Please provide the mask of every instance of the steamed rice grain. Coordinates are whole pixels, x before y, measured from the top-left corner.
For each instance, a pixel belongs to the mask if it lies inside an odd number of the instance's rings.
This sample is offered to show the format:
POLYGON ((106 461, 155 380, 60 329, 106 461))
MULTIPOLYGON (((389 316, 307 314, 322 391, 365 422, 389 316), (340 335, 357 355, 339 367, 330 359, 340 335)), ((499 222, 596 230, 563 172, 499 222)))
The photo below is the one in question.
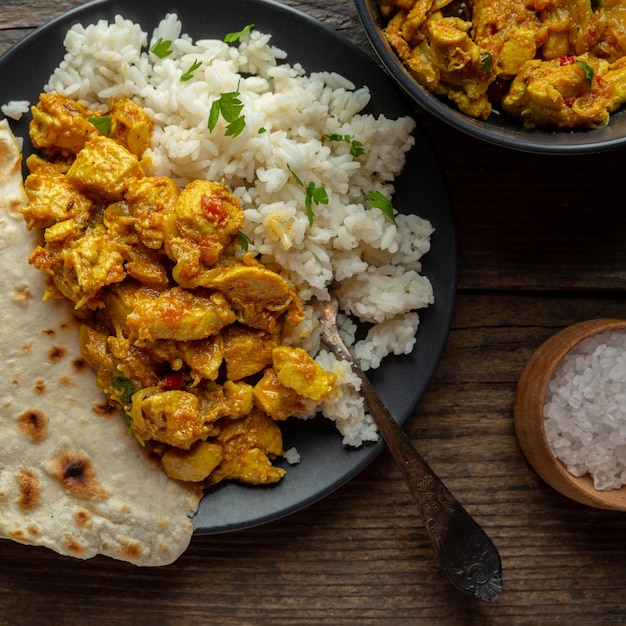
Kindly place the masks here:
MULTIPOLYGON (((415 215, 397 215, 396 224, 366 201, 369 192, 376 191, 391 199, 394 179, 402 172, 406 153, 413 144, 414 121, 408 117, 395 120, 362 112, 371 98, 368 90, 331 71, 307 74, 302 65, 286 63, 286 53, 272 45, 270 36, 253 29, 231 45, 215 39, 194 40, 184 33, 176 14, 168 14, 150 36, 138 25, 118 15, 110 24, 103 20, 90 26, 75 25, 65 36, 66 55, 44 89, 69 96, 97 109, 108 104, 111 98, 131 98, 144 107, 155 122, 152 146, 146 154, 150 174, 172 176, 181 187, 196 178, 223 180, 243 202, 250 251, 291 281, 304 301, 314 298, 328 299, 330 287, 337 290, 343 309, 372 327, 364 338, 354 348, 363 370, 378 366, 387 354, 406 354, 412 350, 419 321, 417 310, 429 306, 434 300, 431 284, 421 273, 421 257, 429 251, 432 225, 415 215), (221 118, 212 132, 206 127, 212 103, 226 92, 238 92, 247 123, 239 137, 225 136, 225 122, 221 118), (328 203, 312 204, 312 222, 303 207, 307 185, 326 190, 328 203), (171 54, 161 59, 148 50, 157 40, 170 41, 171 54), (201 64, 189 81, 181 81, 181 76, 195 63, 201 64), (351 153, 352 139, 362 144, 365 153, 355 156, 351 153)), ((340 381, 332 398, 322 405, 323 414, 334 420, 347 446, 377 439, 376 427, 364 408, 357 376, 320 346, 313 308, 306 306, 307 318, 298 328, 291 342, 305 346, 326 367, 338 373, 340 381)), ((343 316, 346 325, 343 331, 350 344, 355 345, 354 322, 343 316)))

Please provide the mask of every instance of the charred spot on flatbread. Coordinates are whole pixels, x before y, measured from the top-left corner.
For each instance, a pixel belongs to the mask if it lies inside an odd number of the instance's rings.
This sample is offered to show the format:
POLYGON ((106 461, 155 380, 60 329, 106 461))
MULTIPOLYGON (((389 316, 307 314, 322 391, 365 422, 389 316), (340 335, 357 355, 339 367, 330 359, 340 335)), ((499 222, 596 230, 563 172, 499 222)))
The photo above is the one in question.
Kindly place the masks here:
POLYGON ((93 528, 93 519, 90 513, 86 509, 78 508, 73 513, 73 517, 75 522, 77 526, 90 530, 93 528))
POLYGON ((97 481, 93 467, 88 457, 81 452, 73 451, 65 451, 56 454, 50 465, 51 473, 68 491, 77 496, 94 500, 103 500, 107 499, 109 494, 105 488, 97 481))
POLYGON ((64 538, 64 543, 68 553, 80 558, 87 551, 87 547, 79 542, 71 535, 66 535, 64 538))
POLYGON ((53 346, 48 353, 48 359, 52 362, 57 362, 61 360, 65 356, 67 352, 66 348, 62 346, 53 346))
POLYGON ((72 363, 73 368, 77 373, 81 373, 87 370, 89 366, 88 365, 84 358, 78 357, 73 360, 72 363))
POLYGON ((17 425, 19 430, 30 438, 34 442, 39 442, 46 436, 48 429, 48 419, 44 413, 37 409, 30 409, 22 414, 17 420, 17 425))
POLYGON ((34 393, 35 393, 39 395, 43 395, 46 391, 47 387, 45 379, 37 379, 35 382, 33 389, 34 393))
POLYGON ((18 505, 22 510, 27 511, 36 507, 39 503, 41 490, 40 489, 40 482, 32 472, 22 469, 17 472, 15 476, 19 489, 19 494, 18 505))

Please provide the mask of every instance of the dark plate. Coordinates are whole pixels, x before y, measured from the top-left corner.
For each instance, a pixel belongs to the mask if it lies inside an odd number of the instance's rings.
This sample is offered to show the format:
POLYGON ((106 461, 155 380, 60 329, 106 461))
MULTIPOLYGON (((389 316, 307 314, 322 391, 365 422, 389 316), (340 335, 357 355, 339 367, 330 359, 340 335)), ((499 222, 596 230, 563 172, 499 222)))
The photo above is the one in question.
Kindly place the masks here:
MULTIPOLYGON (((37 101, 39 92, 64 54, 62 43, 66 31, 75 23, 90 24, 101 18, 110 20, 118 13, 139 23, 149 34, 166 12, 176 12, 183 23, 183 30, 195 38, 220 38, 253 22, 258 30, 273 34, 273 44, 287 51, 289 63, 299 62, 309 71, 332 70, 345 75, 358 86, 369 85, 373 96, 368 112, 394 117, 411 114, 411 108, 382 70, 352 43, 321 23, 284 5, 264 0, 102 0, 66 13, 28 36, 0 58, 0 103, 15 100, 37 101)), ((422 314, 416 347, 412 354, 401 358, 389 357, 371 379, 388 407, 400 422, 404 422, 422 395, 437 365, 448 335, 456 292, 456 245, 453 220, 444 180, 436 156, 419 126, 415 132, 416 144, 410 153, 404 172, 398 181, 394 205, 406 212, 415 212, 431 221, 436 229, 432 242, 432 250, 424 259, 424 273, 432 280, 436 303, 422 314)), ((204 496, 194 522, 196 534, 212 534, 250 527, 274 520, 301 509, 322 498, 352 478, 381 452, 384 444, 367 445, 357 450, 344 448, 339 434, 329 420, 318 418, 305 422, 291 419, 283 427, 285 450, 295 445, 302 458, 301 463, 290 467, 284 481, 273 487, 250 487, 227 483, 204 496)), ((19 123, 10 123, 17 134, 27 137, 28 115, 19 123)))
POLYGON ((494 111, 486 121, 477 120, 462 113, 448 100, 435 96, 416 82, 399 60, 395 52, 385 38, 382 31, 383 22, 378 6, 378 0, 355 0, 356 8, 370 43, 389 74, 401 89, 420 107, 429 112, 442 121, 469 135, 496 145, 521 151, 541 154, 574 154, 597 153, 617 149, 626 146, 626 107, 613 114, 610 123, 604 128, 593 130, 558 131, 536 130, 531 132, 523 130, 522 123, 494 111))

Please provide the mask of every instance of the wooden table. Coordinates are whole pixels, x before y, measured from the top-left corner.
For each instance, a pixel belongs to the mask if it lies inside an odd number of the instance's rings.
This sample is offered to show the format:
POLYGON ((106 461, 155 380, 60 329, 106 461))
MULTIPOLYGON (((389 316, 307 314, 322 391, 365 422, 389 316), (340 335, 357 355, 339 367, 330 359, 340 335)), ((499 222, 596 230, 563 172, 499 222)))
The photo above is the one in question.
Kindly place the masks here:
MULTIPOLYGON (((26 547, 5 541, 0 544, 0 624, 351 624, 434 624, 447 626, 481 624, 626 624, 626 519, 624 514, 591 509, 564 499, 538 478, 521 453, 514 432, 512 408, 517 379, 530 354, 556 330, 583 319, 625 315, 626 221, 623 185, 625 151, 586 156, 554 157, 523 154, 480 143, 419 114, 447 175, 458 230, 459 264, 458 302, 447 347, 430 387, 405 427, 434 469, 484 527, 499 547, 503 564, 504 592, 494 603, 485 603, 454 590, 440 572, 418 516, 392 459, 386 452, 347 485, 308 509, 262 527, 226 535, 195 537, 188 551, 170 567, 146 570, 101 557, 85 562, 64 558, 41 548, 26 547)), ((3 0, 0 10, 0 50, 4 50, 35 27, 67 9, 83 4, 82 0, 3 0)), ((288 0, 284 1, 334 26, 360 46, 368 47, 350 0, 288 0)))

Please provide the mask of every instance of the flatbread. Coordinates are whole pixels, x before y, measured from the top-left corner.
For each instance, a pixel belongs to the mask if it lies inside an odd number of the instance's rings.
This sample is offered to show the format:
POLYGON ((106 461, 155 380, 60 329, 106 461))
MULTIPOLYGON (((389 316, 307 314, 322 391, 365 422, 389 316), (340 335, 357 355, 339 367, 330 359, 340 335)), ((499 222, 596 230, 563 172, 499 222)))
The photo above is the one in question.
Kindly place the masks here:
POLYGON ((128 434, 125 420, 117 411, 111 412, 102 393, 96 386, 94 374, 81 357, 77 325, 69 301, 42 301, 46 276, 29 265, 27 258, 39 234, 28 232, 19 211, 27 201, 23 185, 20 148, 5 119, 0 122, 0 351, 3 363, 0 381, 0 537, 28 544, 44 546, 62 554, 85 559, 101 554, 147 567, 172 563, 187 548, 193 531, 191 519, 199 503, 201 492, 167 477, 157 464, 149 459, 133 436, 128 434))

